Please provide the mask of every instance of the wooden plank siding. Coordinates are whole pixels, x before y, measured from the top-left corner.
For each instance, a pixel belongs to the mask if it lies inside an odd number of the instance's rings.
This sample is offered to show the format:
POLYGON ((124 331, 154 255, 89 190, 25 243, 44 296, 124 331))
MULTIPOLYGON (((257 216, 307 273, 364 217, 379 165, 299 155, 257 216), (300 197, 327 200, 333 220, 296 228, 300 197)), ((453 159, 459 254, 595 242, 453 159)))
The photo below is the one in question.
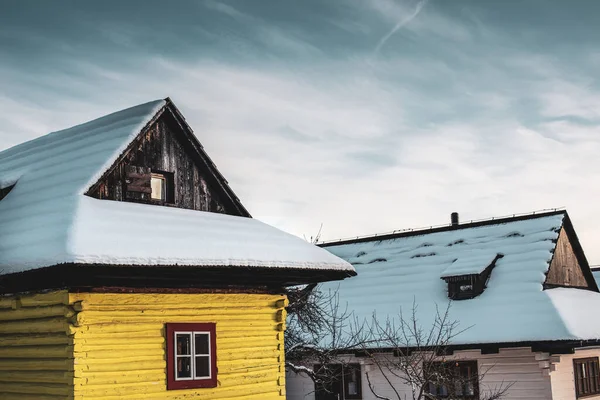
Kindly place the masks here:
MULTIPOLYGON (((457 351, 451 356, 447 356, 443 360, 477 360, 479 373, 485 375, 479 385, 481 395, 493 388, 508 384, 512 384, 504 400, 552 400, 552 394, 549 374, 549 370, 539 358, 539 353, 534 353, 528 348, 511 348, 507 349, 500 349, 497 354, 483 354, 478 350, 471 350, 457 351)), ((366 358, 354 357, 348 357, 346 361, 361 363, 363 400, 375 400, 376 396, 371 393, 364 373, 368 371, 371 380, 381 397, 397 398, 381 373, 366 358)), ((289 373, 287 379, 288 400, 314 400, 314 386, 308 377, 289 373)), ((396 380, 395 387, 402 397, 413 398, 409 387, 404 385, 396 380)))
MULTIPOLYGON (((594 349, 577 349, 574 354, 560 355, 560 361, 555 363, 555 371, 551 373, 552 395, 552 400, 574 400, 576 396, 574 375, 573 360, 579 358, 600 357, 600 348, 596 348, 594 349)), ((585 399, 596 400, 600 399, 600 395, 594 396, 586 396, 585 399)))
POLYGON ((75 399, 215 399, 285 399, 285 384, 283 338, 286 298, 280 295, 254 294, 134 294, 72 293, 69 298, 77 312, 74 331, 74 387, 75 399), (216 322, 218 382, 217 388, 206 389, 166 390, 166 365, 164 324, 168 322, 216 322))
POLYGON ((74 375, 72 323, 77 312, 70 306, 67 290, 42 293, 5 296, 0 297, 0 398, 24 400, 29 399, 52 400, 73 398, 73 383, 74 375))
POLYGON ((195 158, 193 149, 186 142, 180 130, 168 115, 164 114, 146 131, 141 133, 132 143, 120 161, 114 166, 95 184, 91 187, 87 194, 92 197, 109 200, 137 202, 236 215, 240 215, 239 211, 222 199, 214 174, 208 170, 195 158), (137 189, 128 191, 127 176, 128 170, 133 167, 156 172, 165 172, 173 176, 172 188, 173 198, 166 202, 151 199, 151 195, 137 189))
POLYGON ((546 278, 545 285, 556 286, 564 286, 571 287, 588 288, 589 286, 582 270, 582 268, 578 261, 565 229, 561 229, 554 254, 546 278))

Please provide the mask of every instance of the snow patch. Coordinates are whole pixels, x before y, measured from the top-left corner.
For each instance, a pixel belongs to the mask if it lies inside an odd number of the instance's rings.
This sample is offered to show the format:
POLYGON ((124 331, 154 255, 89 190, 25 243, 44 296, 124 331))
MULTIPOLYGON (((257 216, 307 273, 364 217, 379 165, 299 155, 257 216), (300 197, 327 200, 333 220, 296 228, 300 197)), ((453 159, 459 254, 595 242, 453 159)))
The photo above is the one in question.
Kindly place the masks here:
POLYGON ((444 270, 440 276, 442 278, 477 274, 481 274, 496 258, 499 254, 484 252, 474 252, 466 253, 463 257, 457 259, 444 270))

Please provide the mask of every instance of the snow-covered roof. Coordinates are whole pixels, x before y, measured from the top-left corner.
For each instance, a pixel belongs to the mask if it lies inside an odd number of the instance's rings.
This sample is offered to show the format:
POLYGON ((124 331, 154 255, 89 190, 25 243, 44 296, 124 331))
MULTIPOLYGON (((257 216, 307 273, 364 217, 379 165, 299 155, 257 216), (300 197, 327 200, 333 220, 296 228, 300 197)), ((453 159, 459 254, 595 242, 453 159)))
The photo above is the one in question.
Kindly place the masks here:
POLYGON ((0 152, 0 189, 16 184, 13 189, 0 202, 0 272, 6 274, 63 263, 127 265, 239 266, 354 271, 351 265, 322 249, 255 219, 173 208, 96 199, 83 195, 117 159, 132 141, 166 106, 166 100, 158 100, 126 109, 74 127, 49 134, 0 152))
POLYGON ((422 327, 431 328, 437 307, 443 311, 448 304, 448 284, 441 279, 448 271, 473 273, 485 268, 496 254, 503 254, 497 260, 484 292, 473 299, 450 301, 450 320, 459 322, 461 329, 469 328, 454 339, 454 344, 500 343, 554 340, 600 339, 600 320, 590 317, 589 310, 600 308, 600 292, 572 288, 542 289, 559 233, 567 216, 562 211, 525 219, 516 219, 501 223, 490 223, 472 227, 419 232, 385 240, 378 238, 326 245, 326 249, 353 264, 359 276, 342 282, 323 284, 323 290, 339 290, 339 301, 358 317, 370 321, 375 311, 379 323, 384 323, 388 317, 398 321, 401 309, 405 316, 410 314, 414 303, 417 307, 417 317, 422 327))

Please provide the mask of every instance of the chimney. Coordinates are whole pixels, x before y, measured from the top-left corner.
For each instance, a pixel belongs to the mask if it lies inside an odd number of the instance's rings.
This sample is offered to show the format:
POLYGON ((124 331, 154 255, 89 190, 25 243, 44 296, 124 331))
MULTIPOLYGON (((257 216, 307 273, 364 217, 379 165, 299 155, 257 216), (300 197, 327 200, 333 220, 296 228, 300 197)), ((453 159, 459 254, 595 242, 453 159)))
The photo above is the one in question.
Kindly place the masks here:
POLYGON ((453 227, 457 227, 459 224, 459 215, 457 212, 453 212, 452 214, 451 212, 451 226, 453 227))

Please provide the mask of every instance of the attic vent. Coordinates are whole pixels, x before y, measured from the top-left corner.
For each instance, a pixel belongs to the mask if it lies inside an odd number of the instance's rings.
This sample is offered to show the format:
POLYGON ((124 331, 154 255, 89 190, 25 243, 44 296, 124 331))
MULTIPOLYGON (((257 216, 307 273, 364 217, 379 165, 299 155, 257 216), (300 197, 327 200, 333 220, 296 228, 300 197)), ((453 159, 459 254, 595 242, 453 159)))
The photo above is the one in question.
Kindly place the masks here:
POLYGON ((377 258, 369 262, 369 264, 380 262, 387 262, 387 259, 383 258, 377 258))
POLYGON ((426 242, 424 243, 423 243, 416 248, 430 247, 434 245, 433 243, 426 242))
POLYGON ((438 253, 432 252, 430 253, 425 253, 417 254, 412 256, 411 259, 414 258, 420 258, 425 257, 434 256, 438 253))
POLYGON ((456 245, 461 244, 465 242, 463 239, 458 239, 460 240, 457 240, 453 242, 448 244, 447 247, 450 247, 456 245))
POLYGON ((519 232, 515 232, 517 231, 513 232, 512 232, 504 236, 507 238, 520 237, 524 237, 524 235, 519 232))
POLYGON ((359 251, 355 256, 356 258, 366 255, 367 253, 363 251, 359 251))
POLYGON ((493 255, 482 255, 456 260, 442 272, 441 278, 448 284, 448 297, 453 300, 471 299, 483 293, 489 279, 492 269, 495 267, 496 261, 504 256, 500 253, 493 255))

